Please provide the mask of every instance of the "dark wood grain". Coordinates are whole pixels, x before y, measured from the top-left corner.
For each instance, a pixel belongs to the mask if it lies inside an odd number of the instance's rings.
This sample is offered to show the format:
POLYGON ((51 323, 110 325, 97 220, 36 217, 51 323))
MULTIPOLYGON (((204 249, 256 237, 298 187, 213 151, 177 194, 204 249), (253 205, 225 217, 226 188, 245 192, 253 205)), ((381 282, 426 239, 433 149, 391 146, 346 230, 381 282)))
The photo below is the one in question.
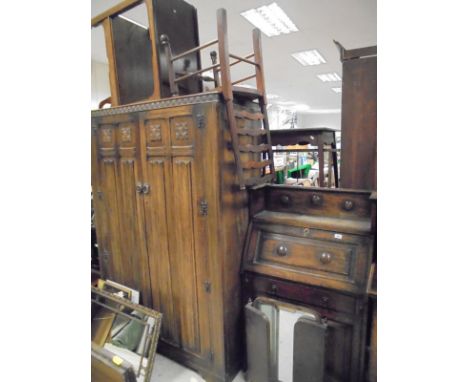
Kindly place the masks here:
POLYGON ((367 284, 374 246, 373 208, 375 201, 371 199, 371 191, 315 188, 309 189, 276 185, 268 185, 249 192, 250 198, 251 217, 243 257, 243 269, 244 303, 259 296, 266 296, 308 307, 313 307, 327 323, 327 339, 324 346, 325 358, 325 380, 360 382, 364 380, 365 372, 364 366, 366 343, 367 311, 367 284))
POLYGON ((154 86, 151 57, 152 48, 148 30, 121 17, 115 17, 111 19, 113 42, 117 73, 119 93, 119 100, 121 104, 126 104, 149 98, 152 95, 154 86))
MULTIPOLYGON (((132 112, 124 112, 116 115, 93 118, 93 190, 103 196, 97 201, 96 210, 97 235, 100 251, 107 250, 108 278, 141 290, 144 304, 164 313, 164 317, 160 345, 161 352, 198 371, 209 381, 231 381, 241 367, 242 351, 242 311, 240 269, 243 244, 248 224, 248 206, 247 193, 238 189, 230 134, 224 115, 224 104, 218 100, 212 102, 132 112), (138 184, 148 184, 148 193, 138 191, 138 184), (206 202, 206 209, 201 208, 201 201, 206 202)), ((251 109, 235 103, 236 110, 246 111, 251 109)))
POLYGON ((348 188, 376 190, 377 186, 377 56, 368 56, 361 58, 343 59, 342 105, 341 150, 341 187, 348 188))

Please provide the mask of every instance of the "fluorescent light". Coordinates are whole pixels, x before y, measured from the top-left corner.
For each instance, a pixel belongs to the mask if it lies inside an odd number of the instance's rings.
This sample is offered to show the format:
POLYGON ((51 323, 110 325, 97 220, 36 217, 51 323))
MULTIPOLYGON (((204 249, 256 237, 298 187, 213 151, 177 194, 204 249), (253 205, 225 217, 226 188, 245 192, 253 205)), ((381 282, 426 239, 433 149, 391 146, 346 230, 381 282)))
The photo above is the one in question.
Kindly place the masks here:
POLYGON ((294 105, 295 103, 296 102, 288 101, 277 101, 276 104, 278 105, 285 106, 290 105, 294 105))
POLYGON ((324 63, 326 63, 326 61, 316 49, 313 50, 305 51, 294 53, 292 55, 294 58, 304 66, 317 65, 324 63))
POLYGON ((332 82, 341 81, 341 77, 335 72, 334 73, 320 74, 316 76, 322 81, 325 82, 332 82))
POLYGON ((282 34, 288 34, 292 32, 297 32, 298 28, 280 7, 275 3, 272 4, 243 12, 240 14, 252 24, 263 32, 267 37, 276 36, 282 34))
POLYGON ((291 107, 291 109, 295 111, 305 111, 310 109, 310 106, 309 106, 305 104, 297 104, 291 107))
POLYGON ((342 93, 342 88, 338 87, 334 88, 331 89, 336 93, 342 93))
POLYGON ((249 84, 240 84, 235 86, 240 87, 252 89, 256 89, 257 88, 249 84))
POLYGON ((118 15, 118 17, 119 17, 138 26, 140 26, 140 27, 145 29, 148 30, 148 27, 145 26, 131 19, 121 15, 118 15))
POLYGON ((341 109, 310 109, 306 111, 306 113, 311 114, 337 114, 341 113, 341 109))

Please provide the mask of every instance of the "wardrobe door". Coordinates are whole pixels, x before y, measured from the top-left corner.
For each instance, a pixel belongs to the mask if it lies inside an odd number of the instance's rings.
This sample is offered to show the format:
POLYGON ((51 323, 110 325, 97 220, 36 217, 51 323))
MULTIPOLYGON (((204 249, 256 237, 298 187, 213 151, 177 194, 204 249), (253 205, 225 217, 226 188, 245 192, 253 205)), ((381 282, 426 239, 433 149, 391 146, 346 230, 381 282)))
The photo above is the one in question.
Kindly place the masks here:
POLYGON ((174 299, 176 311, 180 326, 180 342, 183 350, 206 359, 211 351, 210 332, 209 295, 211 291, 207 247, 207 216, 208 212, 204 207, 206 180, 205 182, 202 155, 208 156, 208 152, 201 152, 199 146, 202 142, 203 131, 196 127, 190 107, 184 107, 179 109, 177 113, 173 112, 169 120, 170 134, 171 139, 172 171, 171 181, 172 199, 171 211, 172 215, 170 235, 171 251, 171 260, 174 265, 172 270, 174 299))
POLYGON ((126 284, 127 278, 125 273, 126 265, 126 259, 122 254, 120 243, 121 238, 120 231, 120 222, 118 185, 118 166, 117 141, 116 125, 107 120, 93 120, 93 153, 94 153, 92 170, 93 194, 99 255, 104 277, 126 284))
POLYGON ((119 151, 119 184, 121 199, 120 211, 121 215, 121 231, 122 239, 121 243, 124 254, 128 259, 130 266, 127 271, 130 275, 130 281, 128 285, 140 291, 141 295, 140 301, 146 306, 151 306, 151 292, 148 260, 146 246, 146 239, 144 223, 143 195, 149 191, 142 181, 142 166, 140 152, 140 130, 137 115, 120 117, 117 124, 119 151))
POLYGON ((104 201, 102 211, 108 231, 108 238, 107 242, 110 248, 109 257, 110 267, 109 278, 140 291, 141 295, 140 301, 145 305, 151 305, 150 285, 145 237, 142 190, 140 186, 142 175, 140 152, 139 124, 137 118, 127 115, 120 115, 101 119, 98 123, 98 163, 102 196, 104 201))
POLYGON ((170 252, 169 234, 171 223, 170 209, 172 205, 171 173, 170 134, 168 118, 159 110, 142 114, 140 123, 142 136, 141 140, 144 180, 149 186, 149 192, 144 195, 146 231, 146 236, 151 282, 152 308, 163 313, 164 318, 162 322, 161 338, 175 346, 179 346, 180 342, 176 315, 174 309, 174 298, 171 275, 171 269, 175 265, 171 263, 170 252))

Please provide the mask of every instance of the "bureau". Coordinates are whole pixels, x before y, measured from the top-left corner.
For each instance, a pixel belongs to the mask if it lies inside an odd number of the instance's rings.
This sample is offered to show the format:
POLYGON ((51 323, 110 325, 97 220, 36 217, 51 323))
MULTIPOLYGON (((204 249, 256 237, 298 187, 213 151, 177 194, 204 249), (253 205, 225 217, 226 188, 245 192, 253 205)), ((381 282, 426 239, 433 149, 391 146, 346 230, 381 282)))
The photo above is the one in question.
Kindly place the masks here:
POLYGON ((244 304, 259 297, 268 297, 310 308, 317 312, 326 323, 327 329, 326 342, 323 350, 325 361, 325 381, 362 381, 364 377, 364 363, 366 346, 367 306, 366 288, 374 249, 374 229, 372 218, 374 204, 370 201, 371 192, 366 191, 335 189, 309 189, 289 186, 269 185, 250 192, 250 221, 243 256, 243 271, 242 275, 244 304))

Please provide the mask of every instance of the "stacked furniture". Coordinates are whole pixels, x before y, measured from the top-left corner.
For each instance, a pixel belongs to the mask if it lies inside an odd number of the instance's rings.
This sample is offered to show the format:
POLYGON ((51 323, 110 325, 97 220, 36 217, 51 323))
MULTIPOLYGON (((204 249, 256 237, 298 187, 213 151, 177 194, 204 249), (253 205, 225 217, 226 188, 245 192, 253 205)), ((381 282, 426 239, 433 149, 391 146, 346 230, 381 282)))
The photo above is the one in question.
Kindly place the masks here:
POLYGON ((110 69, 111 98, 100 103, 113 107, 92 111, 92 178, 96 232, 101 272, 105 277, 140 291, 143 304, 164 314, 158 351, 199 372, 208 381, 231 381, 240 369, 244 357, 242 308, 249 298, 272 296, 290 303, 309 306, 326 320, 327 343, 318 350, 325 361, 324 375, 331 381, 362 381, 367 311, 366 284, 374 248, 373 209, 369 192, 334 189, 305 189, 268 185, 274 178, 272 146, 268 123, 260 31, 253 30, 253 53, 239 57, 228 50, 226 10, 218 10, 218 39, 199 45, 195 9, 181 0, 126 0, 93 19, 92 26, 104 25, 110 69), (120 15, 138 4, 146 4, 150 28, 138 28, 120 15), (241 79, 231 79, 231 67, 239 64, 251 65, 255 74, 241 79), (216 45, 218 49, 211 52, 212 66, 200 67, 200 51, 216 45), (207 71, 213 74, 214 89, 200 93, 207 71), (235 85, 255 78, 256 89, 241 88, 235 85))
POLYGON ((250 192, 250 208, 251 218, 243 258, 243 270, 244 304, 259 297, 270 297, 289 303, 309 307, 318 312, 327 325, 326 340, 323 347, 308 355, 311 362, 319 358, 324 358, 324 381, 362 381, 364 377, 365 343, 368 304, 366 290, 374 250, 374 235, 372 222, 373 210, 370 191, 314 188, 308 189, 288 186, 270 185, 250 192))
MULTIPOLYGON (((173 359, 199 372, 208 381, 231 381, 240 369, 242 358, 242 317, 240 272, 242 249, 248 223, 248 196, 245 187, 265 183, 274 178, 266 105, 259 30, 253 32, 254 52, 246 57, 240 57, 228 52, 226 10, 218 10, 218 37, 216 41, 179 52, 174 47, 175 33, 156 39, 158 17, 149 11, 152 70, 165 65, 170 98, 160 99, 165 85, 159 76, 153 76, 154 92, 138 103, 122 104, 122 94, 131 100, 143 97, 127 83, 119 83, 118 65, 114 65, 110 53, 112 94, 110 107, 92 112, 92 179, 97 239, 103 276, 140 291, 143 304, 164 314, 159 351, 173 359), (219 62, 208 69, 186 69, 181 74, 177 68, 188 57, 197 57, 202 49, 217 44, 219 62), (238 88, 234 85, 248 79, 231 80, 230 67, 242 63, 254 66, 257 89, 238 88), (213 91, 186 95, 181 84, 201 81, 203 72, 212 71, 219 79, 213 91)), ((126 1, 94 19, 93 25, 103 22, 114 27, 120 13, 142 1, 126 1)), ((168 13, 178 14, 163 0, 147 0, 144 4, 155 9, 165 3, 168 13)), ((112 53, 117 44, 115 33, 107 33, 107 49, 112 53)), ((192 28, 193 24, 184 25, 183 19, 173 24, 183 28, 192 28)), ((125 51, 123 61, 131 59, 131 52, 125 51)))
MULTIPOLYGON (((195 47, 199 45, 197 13, 196 8, 182 0, 126 0, 90 20, 92 27, 102 26, 104 30, 107 54, 109 65, 110 98, 103 100, 103 104, 108 103, 115 106, 146 100, 155 100, 171 96, 169 84, 169 73, 166 63, 165 50, 161 40, 162 36, 172 36, 172 50, 177 54, 195 47), (148 16, 148 28, 133 22, 124 16, 125 12, 142 5, 146 7, 146 12, 148 16)), ((197 51, 184 57, 184 61, 178 63, 177 70, 185 72, 196 70, 200 68, 200 57, 197 51)), ((181 94, 199 93, 202 89, 200 78, 189 78, 181 83, 181 94)))

